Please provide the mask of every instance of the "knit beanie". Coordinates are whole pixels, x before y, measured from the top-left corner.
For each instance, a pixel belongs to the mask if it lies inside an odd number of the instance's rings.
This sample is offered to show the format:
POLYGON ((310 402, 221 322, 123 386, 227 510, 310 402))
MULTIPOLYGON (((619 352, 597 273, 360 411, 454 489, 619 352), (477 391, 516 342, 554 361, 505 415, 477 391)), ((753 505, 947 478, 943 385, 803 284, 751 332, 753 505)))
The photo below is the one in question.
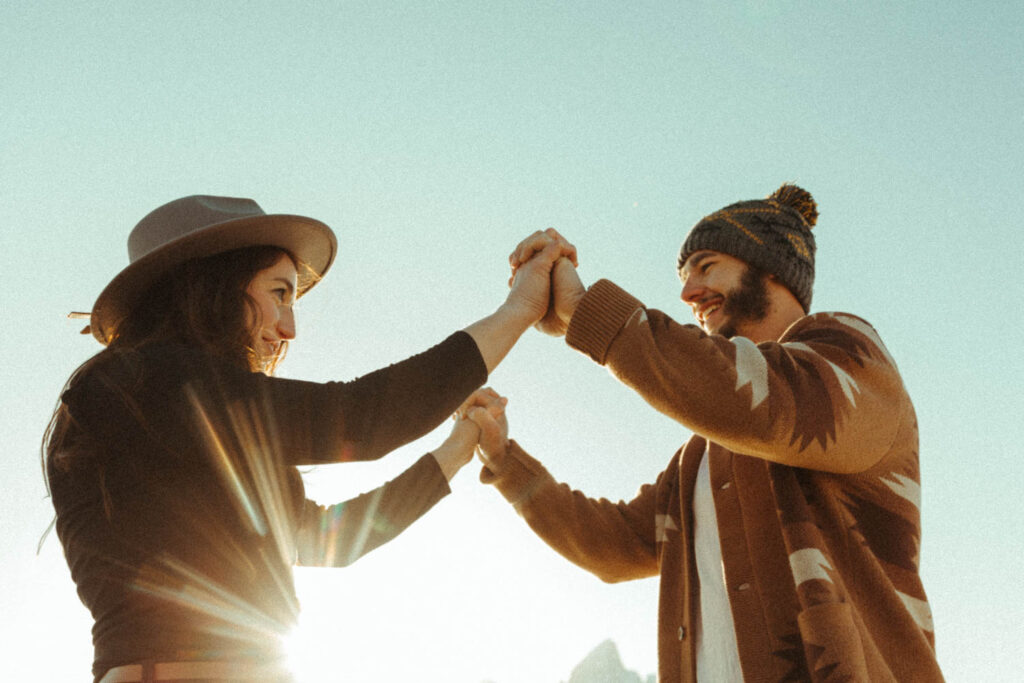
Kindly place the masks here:
POLYGON ((806 312, 810 307, 814 276, 815 239, 810 229, 815 225, 818 214, 816 203, 810 193, 792 184, 784 184, 766 199, 737 202, 703 218, 693 227, 682 246, 677 265, 681 269, 687 258, 695 252, 706 249, 726 253, 773 275, 793 293, 806 312))

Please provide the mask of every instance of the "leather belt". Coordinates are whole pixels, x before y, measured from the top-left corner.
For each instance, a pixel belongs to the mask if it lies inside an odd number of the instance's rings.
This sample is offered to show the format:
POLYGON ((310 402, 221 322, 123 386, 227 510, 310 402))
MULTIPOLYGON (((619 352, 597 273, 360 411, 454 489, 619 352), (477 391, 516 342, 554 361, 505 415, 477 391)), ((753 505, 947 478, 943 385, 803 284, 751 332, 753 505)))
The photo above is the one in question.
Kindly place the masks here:
POLYGON ((118 666, 108 670, 104 676, 100 679, 100 683, 140 683, 180 681, 269 681, 283 683, 293 680, 279 665, 261 665, 247 662, 205 661, 192 661, 190 662, 166 662, 150 664, 132 664, 118 666))

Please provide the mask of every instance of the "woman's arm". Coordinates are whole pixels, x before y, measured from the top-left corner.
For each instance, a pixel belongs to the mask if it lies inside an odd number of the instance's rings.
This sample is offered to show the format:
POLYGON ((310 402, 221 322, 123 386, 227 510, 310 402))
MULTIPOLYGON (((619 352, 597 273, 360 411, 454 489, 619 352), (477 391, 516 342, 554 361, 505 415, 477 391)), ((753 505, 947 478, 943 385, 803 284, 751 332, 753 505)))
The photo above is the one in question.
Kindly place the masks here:
POLYGON ((396 537, 450 492, 448 483, 457 472, 472 459, 479 432, 478 428, 472 421, 457 415, 451 434, 437 449, 423 457, 395 479, 372 491, 345 502, 325 507, 306 499, 297 537, 298 563, 305 566, 347 566, 363 555, 396 537))
MULTIPOLYGON (((476 341, 489 373, 498 365, 522 334, 528 329, 544 320, 552 300, 551 290, 552 274, 561 259, 576 264, 576 248, 560 238, 537 244, 531 258, 514 269, 514 276, 509 280, 510 290, 504 303, 491 315, 464 329, 476 341)), ((576 272, 572 268, 564 267, 560 270, 576 272)))
MULTIPOLYGON (((252 433, 265 438, 268 447, 291 465, 302 465, 375 459, 433 430, 485 381, 488 372, 498 364, 526 329, 544 317, 550 297, 550 275, 555 263, 565 255, 563 244, 553 242, 517 271, 505 302, 494 312, 431 349, 350 382, 315 383, 275 378, 231 368, 219 368, 210 387, 197 386, 189 400, 198 400, 203 413, 196 422, 203 429, 211 425, 228 431, 227 442, 236 433, 252 433), (228 414, 219 416, 225 403, 228 414)), ((193 373, 202 383, 210 372, 193 373)))
POLYGON ((341 567, 350 565, 363 555, 393 539, 450 492, 447 481, 436 460, 428 453, 397 477, 378 488, 349 500, 329 506, 322 506, 310 500, 305 501, 296 539, 297 547, 297 563, 302 566, 341 567))

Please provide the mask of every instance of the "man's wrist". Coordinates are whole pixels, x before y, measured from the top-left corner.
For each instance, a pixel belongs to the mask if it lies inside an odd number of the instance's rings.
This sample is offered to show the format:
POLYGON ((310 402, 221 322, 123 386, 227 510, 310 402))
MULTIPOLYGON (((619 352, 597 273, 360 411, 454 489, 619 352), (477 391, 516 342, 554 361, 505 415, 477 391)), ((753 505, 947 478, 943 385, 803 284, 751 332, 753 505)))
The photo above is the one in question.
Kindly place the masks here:
POLYGON ((567 326, 578 308, 580 303, 586 294, 586 289, 567 295, 565 304, 559 312, 560 317, 567 326))

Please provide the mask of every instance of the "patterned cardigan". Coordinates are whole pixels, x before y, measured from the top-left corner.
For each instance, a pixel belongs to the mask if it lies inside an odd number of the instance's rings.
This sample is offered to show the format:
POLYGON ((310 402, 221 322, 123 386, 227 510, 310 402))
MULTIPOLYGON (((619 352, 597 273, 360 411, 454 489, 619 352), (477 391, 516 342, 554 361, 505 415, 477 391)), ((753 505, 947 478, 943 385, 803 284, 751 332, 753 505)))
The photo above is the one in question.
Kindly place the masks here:
POLYGON ((659 681, 695 681, 695 628, 699 626, 699 592, 693 542, 693 492, 700 460, 707 448, 726 581, 745 681, 942 681, 935 656, 932 617, 918 573, 921 530, 917 422, 895 364, 873 328, 860 318, 840 313, 820 313, 799 319, 778 341, 757 345, 743 337, 708 336, 696 326, 676 323, 659 311, 651 310, 612 283, 603 279, 591 287, 571 321, 567 342, 605 366, 652 405, 696 433, 652 484, 643 486, 633 501, 615 503, 591 498, 558 482, 513 441, 499 473, 484 469, 481 480, 494 484, 549 546, 609 583, 660 574, 659 625, 659 681))

